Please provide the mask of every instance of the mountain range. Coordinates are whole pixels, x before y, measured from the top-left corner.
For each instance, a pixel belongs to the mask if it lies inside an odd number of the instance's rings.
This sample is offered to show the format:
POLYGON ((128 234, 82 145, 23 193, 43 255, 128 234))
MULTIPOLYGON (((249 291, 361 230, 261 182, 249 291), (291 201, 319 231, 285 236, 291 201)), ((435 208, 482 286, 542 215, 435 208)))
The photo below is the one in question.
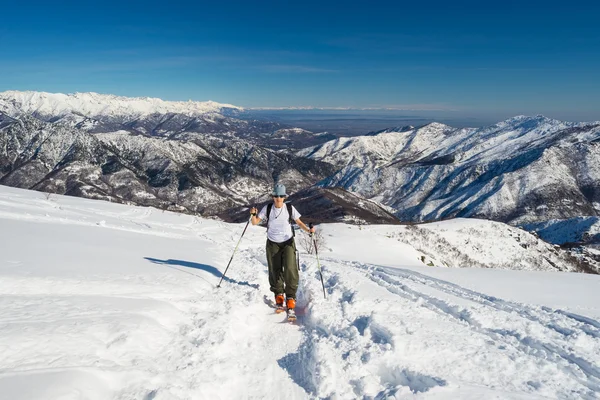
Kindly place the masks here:
POLYGON ((157 98, 132 98, 94 93, 76 93, 67 95, 58 93, 6 91, 0 94, 0 112, 13 117, 32 116, 43 121, 76 128, 91 133, 102 133, 123 131, 136 135, 190 141, 209 135, 225 139, 240 138, 267 148, 278 149, 288 147, 297 147, 299 142, 316 144, 336 138, 327 134, 315 135, 310 132, 277 122, 253 119, 251 114, 245 113, 243 108, 227 104, 222 104, 211 101, 201 102, 190 101, 184 102, 165 101, 157 98))
POLYGON ((55 193, 64 194, 212 215, 248 202, 269 192, 275 180, 284 180, 293 191, 315 184, 334 171, 329 164, 267 149, 238 138, 225 139, 208 135, 197 137, 193 140, 176 140, 160 137, 149 137, 124 131, 92 134, 65 124, 44 122, 28 114, 13 118, 0 113, 0 184, 55 193))
POLYGON ((91 93, 79 93, 71 95, 14 91, 0 93, 0 184, 52 192, 217 216, 229 220, 243 219, 246 206, 266 202, 272 183, 282 181, 314 219, 389 223, 395 220, 414 223, 460 217, 484 218, 521 226, 538 227, 546 233, 552 224, 578 217, 598 217, 600 203, 600 122, 580 123, 558 121, 542 116, 519 116, 482 128, 455 128, 435 122, 419 127, 399 126, 355 137, 339 137, 252 118, 248 111, 236 106, 211 102, 171 102, 148 98, 129 98, 91 93))

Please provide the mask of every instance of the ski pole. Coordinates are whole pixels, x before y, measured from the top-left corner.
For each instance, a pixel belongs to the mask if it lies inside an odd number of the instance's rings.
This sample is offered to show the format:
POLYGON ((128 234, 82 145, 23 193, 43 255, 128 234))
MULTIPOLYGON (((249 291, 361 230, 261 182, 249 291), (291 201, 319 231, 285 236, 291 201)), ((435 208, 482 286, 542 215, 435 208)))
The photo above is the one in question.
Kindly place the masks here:
MULTIPOLYGON (((320 274, 321 281, 322 283, 324 297, 326 300, 326 294, 324 286, 323 277, 319 259, 318 254, 317 244, 312 232, 311 231, 310 236, 313 241, 314 246, 315 250, 315 253, 320 274)), ((309 228, 312 229, 313 227, 313 223, 309 223, 309 228)))
POLYGON ((217 288, 220 288, 220 286, 225 276, 230 265, 237 250, 242 239, 251 220, 248 220, 248 221, 237 244, 226 268, 225 272, 224 272, 218 285, 217 284, 217 288))

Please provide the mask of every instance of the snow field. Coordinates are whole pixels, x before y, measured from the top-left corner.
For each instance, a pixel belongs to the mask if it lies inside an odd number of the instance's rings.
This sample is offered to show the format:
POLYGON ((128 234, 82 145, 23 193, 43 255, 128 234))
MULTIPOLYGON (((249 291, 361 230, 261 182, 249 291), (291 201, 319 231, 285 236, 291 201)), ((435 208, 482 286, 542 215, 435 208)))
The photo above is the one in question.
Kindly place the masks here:
MULTIPOLYGON (((273 312, 266 271, 264 228, 249 227, 220 290, 216 288, 245 224, 230 224, 150 209, 58 196, 0 187, 0 354, 0 393, 12 399, 225 399, 291 398, 373 399, 598 398, 600 391, 600 277, 569 273, 426 267, 419 259, 421 252, 389 234, 402 226, 357 227, 338 224, 321 226, 328 242, 319 252, 327 296, 325 300, 315 257, 301 254, 301 280, 298 298, 298 324, 292 325, 273 312)), ((438 230, 448 237, 462 221, 441 222, 438 230)))

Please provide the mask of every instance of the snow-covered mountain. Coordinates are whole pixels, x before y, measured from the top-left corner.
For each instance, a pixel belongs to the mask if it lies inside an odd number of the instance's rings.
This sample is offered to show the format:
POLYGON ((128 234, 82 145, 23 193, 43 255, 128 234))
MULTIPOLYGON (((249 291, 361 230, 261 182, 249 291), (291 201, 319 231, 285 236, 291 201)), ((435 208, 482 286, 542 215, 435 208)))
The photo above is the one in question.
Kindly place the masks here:
MULTIPOLYGON (((417 222, 457 217, 482 217, 522 226, 532 223, 558 222, 580 217, 597 217, 600 210, 600 124, 563 122, 543 117, 516 117, 488 127, 458 129, 439 123, 432 123, 421 127, 401 126, 370 133, 363 136, 331 140, 331 136, 282 125, 276 122, 240 119, 235 116, 245 111, 238 107, 210 102, 166 102, 160 99, 132 98, 86 93, 70 95, 14 91, 0 93, 0 184, 168 208, 233 216, 246 204, 263 200, 273 182, 281 178, 294 192, 309 188, 318 180, 321 187, 346 190, 356 196, 356 205, 366 199, 384 206, 384 214, 375 208, 365 213, 378 221, 386 220, 385 211, 392 212, 402 220, 417 222), (327 141, 294 153, 293 148, 327 141)), ((342 218, 360 218, 349 194, 339 195, 330 190, 323 206, 342 218)))
POLYGON ((300 190, 333 173, 331 165, 260 147, 245 140, 234 138, 225 139, 207 135, 198 136, 193 140, 178 140, 161 137, 149 137, 125 131, 92 134, 67 124, 46 122, 28 114, 13 118, 0 113, 0 184, 49 192, 166 208, 209 215, 217 214, 227 209, 263 199, 268 195, 275 179, 282 181, 292 190, 300 190))
POLYGON ((324 142, 334 137, 315 135, 311 132, 288 126, 280 123, 249 118, 242 118, 244 111, 241 107, 209 101, 205 102, 180 102, 166 101, 155 98, 132 98, 94 93, 63 94, 57 93, 8 91, 0 93, 0 112, 14 118, 25 116, 33 116, 43 121, 77 128, 92 133, 104 133, 122 131, 149 137, 163 137, 175 140, 195 140, 208 134, 226 139, 233 138, 242 138, 260 146, 278 149, 289 147, 299 148, 324 142))
POLYGON ((233 224, 158 210, 40 193, 0 186, 0 392, 3 398, 14 400, 61 399, 258 399, 282 397, 299 400, 321 398, 356 399, 596 399, 600 389, 600 276, 559 271, 572 269, 558 248, 555 255, 529 234, 504 224, 478 220, 454 220, 414 227, 383 225, 362 227, 344 224, 318 225, 328 242, 318 253, 327 298, 324 298, 316 257, 300 252, 301 271, 297 305, 298 324, 290 325, 269 306, 271 297, 264 253, 265 230, 257 226, 248 227, 221 287, 216 289, 245 224, 233 224), (492 265, 510 270, 478 268, 492 265), (430 240, 437 240, 441 246, 428 246, 430 240), (546 254, 556 267, 539 256, 546 254))
POLYGON ((276 180, 284 182, 294 191, 308 187, 332 173, 331 165, 272 150, 302 143, 319 143, 328 139, 307 131, 267 121, 243 120, 234 117, 243 109, 231 105, 212 102, 171 102, 150 98, 130 98, 92 93, 60 94, 9 91, 0 94, 0 184, 72 195, 215 215, 231 208, 263 200, 276 180))
POLYGON ((94 93, 80 93, 68 94, 27 91, 7 91, 0 93, 0 111, 10 115, 32 114, 54 118, 75 115, 91 118, 101 118, 112 117, 126 119, 132 119, 155 114, 181 114, 198 116, 208 114, 217 114, 231 113, 244 110, 240 107, 209 101, 204 102, 186 101, 167 101, 157 98, 142 97, 134 98, 94 93))
POLYGON ((437 220, 454 217, 480 217, 517 224, 583 216, 596 216, 600 210, 600 122, 588 123, 571 123, 554 120, 541 116, 532 117, 518 116, 489 127, 477 129, 471 128, 457 129, 437 123, 400 132, 386 131, 372 135, 339 139, 299 151, 299 156, 332 163, 339 168, 336 173, 319 184, 325 187, 341 187, 392 208, 402 220, 417 221, 437 220))

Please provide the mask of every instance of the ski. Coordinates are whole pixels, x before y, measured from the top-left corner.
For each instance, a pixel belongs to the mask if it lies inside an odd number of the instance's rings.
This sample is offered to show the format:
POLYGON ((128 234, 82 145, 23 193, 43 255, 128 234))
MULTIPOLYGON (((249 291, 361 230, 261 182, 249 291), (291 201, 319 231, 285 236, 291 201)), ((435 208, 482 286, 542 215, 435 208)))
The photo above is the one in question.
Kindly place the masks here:
POLYGON ((296 314, 294 309, 288 309, 287 312, 287 320, 290 322, 295 322, 297 318, 296 319, 296 314))
POLYGON ((271 299, 267 296, 265 294, 264 299, 264 303, 271 307, 275 309, 275 313, 279 314, 284 312, 286 311, 284 306, 283 304, 279 305, 278 305, 271 299))

